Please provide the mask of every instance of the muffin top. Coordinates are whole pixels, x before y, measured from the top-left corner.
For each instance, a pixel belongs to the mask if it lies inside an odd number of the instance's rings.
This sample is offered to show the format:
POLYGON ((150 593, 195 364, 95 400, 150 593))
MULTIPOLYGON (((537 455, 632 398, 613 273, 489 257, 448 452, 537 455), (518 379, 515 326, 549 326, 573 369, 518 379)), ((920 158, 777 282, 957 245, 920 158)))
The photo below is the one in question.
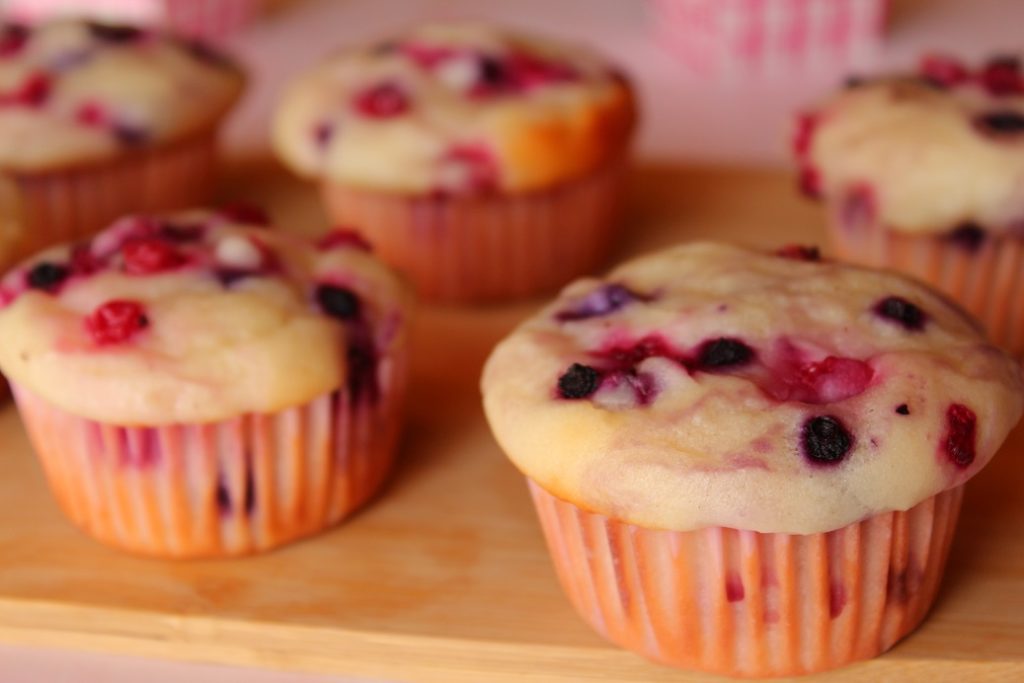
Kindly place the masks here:
POLYGON ((276 113, 272 137, 277 152, 297 172, 371 190, 409 194, 519 192, 540 189, 584 175, 623 153, 635 120, 632 91, 620 73, 589 51, 477 24, 426 24, 391 40, 337 54, 294 82, 276 113))
POLYGON ((252 412, 267 413, 298 405, 344 387, 353 400, 377 401, 378 375, 404 334, 404 293, 391 274, 365 251, 365 245, 347 233, 334 233, 317 245, 266 229, 258 211, 234 209, 217 212, 198 211, 163 217, 135 216, 124 218, 88 242, 49 249, 8 273, 0 285, 0 370, 14 382, 74 415, 119 425, 152 425, 211 422, 252 412))
POLYGON ((972 320, 936 292, 897 274, 817 261, 814 249, 790 248, 775 256, 719 244, 702 243, 681 246, 627 263, 602 280, 580 279, 500 344, 487 362, 482 381, 485 409, 496 438, 517 467, 551 493, 591 511, 648 527, 681 530, 721 526, 765 532, 814 533, 832 530, 881 512, 906 509, 937 493, 965 482, 989 461, 1020 416, 1024 401, 1021 369, 1014 360, 988 343, 972 320))
POLYGON ((1024 73, 1017 58, 999 57, 973 71, 951 58, 931 57, 924 59, 917 74, 852 83, 846 89, 798 121, 794 148, 802 168, 801 183, 806 192, 840 202, 840 219, 853 229, 862 223, 877 222, 896 230, 915 233, 942 232, 970 240, 985 234, 979 231, 1024 230, 1024 73))
POLYGON ((243 76, 237 67, 205 46, 142 29, 78 20, 63 20, 31 28, 14 24, 0 25, 0 168, 28 173, 39 172, 105 159, 127 151, 179 140, 203 128, 229 109, 241 92, 243 76))

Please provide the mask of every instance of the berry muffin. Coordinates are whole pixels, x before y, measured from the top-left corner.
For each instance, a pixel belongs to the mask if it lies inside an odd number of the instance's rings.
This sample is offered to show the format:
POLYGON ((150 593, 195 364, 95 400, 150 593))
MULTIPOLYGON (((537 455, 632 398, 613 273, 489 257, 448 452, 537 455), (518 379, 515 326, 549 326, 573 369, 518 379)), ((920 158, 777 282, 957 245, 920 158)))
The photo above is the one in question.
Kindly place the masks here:
POLYGON ((243 76, 237 67, 205 46, 126 26, 67 20, 30 28, 15 24, 0 24, 0 269, 48 245, 94 233, 125 213, 174 209, 204 203, 213 187, 214 144, 217 127, 241 92, 243 76))
POLYGON ((406 273, 426 299, 467 302, 522 296, 558 286, 601 265, 609 250, 619 207, 623 163, 635 119, 633 94, 621 73, 588 51, 476 24, 426 25, 385 42, 338 54, 300 78, 286 94, 274 121, 273 140, 279 156, 296 172, 319 180, 329 213, 336 222, 361 229, 384 259, 406 273))
POLYGON ((1024 72, 1018 58, 1000 57, 975 70, 949 58, 924 58, 917 74, 861 82, 854 79, 845 90, 799 120, 794 149, 801 166, 801 185, 808 195, 824 198, 830 218, 829 235, 839 256, 866 265, 892 267, 920 277, 956 299, 985 324, 993 340, 1017 354, 1024 352, 1024 72))
POLYGON ((338 234, 316 246, 255 225, 255 213, 190 212, 164 217, 140 215, 122 219, 90 241, 50 249, 9 272, 2 282, 0 369, 8 377, 23 420, 55 496, 72 521, 102 542, 135 552, 166 557, 225 556, 265 550, 328 528, 370 499, 391 469, 405 381, 405 296, 393 277, 354 240, 338 234))
POLYGON ((775 256, 722 245, 693 243, 626 263, 603 280, 581 279, 499 345, 485 367, 482 383, 487 416, 499 444, 527 478, 561 583, 580 614, 606 638, 661 662, 731 675, 760 676, 812 673, 874 656, 889 648, 922 620, 936 594, 966 482, 989 461, 1021 414, 1024 392, 1020 368, 1008 355, 988 344, 973 322, 938 294, 903 276, 813 260, 813 250, 792 249, 775 256))

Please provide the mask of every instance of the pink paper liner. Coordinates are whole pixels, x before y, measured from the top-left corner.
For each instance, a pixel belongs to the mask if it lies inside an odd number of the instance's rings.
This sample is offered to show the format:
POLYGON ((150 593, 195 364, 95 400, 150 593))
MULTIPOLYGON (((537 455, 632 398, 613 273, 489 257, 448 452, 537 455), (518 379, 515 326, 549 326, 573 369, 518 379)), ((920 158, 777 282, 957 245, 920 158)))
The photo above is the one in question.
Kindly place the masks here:
POLYGON ((893 646, 923 620, 936 595, 954 533, 962 496, 962 486, 937 494, 905 512, 886 512, 831 532, 806 535, 755 532, 717 527, 681 532, 644 528, 585 511, 528 482, 560 583, 578 612, 596 631, 618 645, 665 664, 735 676, 781 676, 823 671, 878 655, 893 646))
POLYGON ((887 19, 889 0, 649 0, 656 38, 695 75, 716 78, 738 78, 771 75, 787 79, 796 71, 811 71, 825 67, 850 64, 868 56, 880 40, 887 19))
POLYGON ((216 131, 210 130, 186 140, 162 147, 127 154, 120 158, 68 169, 37 174, 8 174, 5 179, 13 193, 10 220, 16 233, 8 247, 0 252, 0 268, 8 267, 22 258, 52 245, 86 237, 102 229, 124 214, 138 212, 157 212, 205 205, 214 188, 215 174, 216 131))
POLYGON ((381 486, 392 469, 405 387, 404 358, 393 356, 382 360, 379 372, 381 390, 378 402, 352 401, 344 388, 296 407, 269 414, 251 414, 214 423, 143 427, 129 427, 92 421, 69 414, 18 385, 11 385, 23 420, 54 495, 68 517, 83 530, 105 544, 136 553, 171 558, 232 556, 264 551, 316 533, 334 525, 364 504, 381 486))
POLYGON ((840 259, 868 266, 898 270, 913 276, 935 287, 956 301, 981 322, 993 342, 1018 356, 1024 355, 1024 238, 988 231, 977 249, 971 249, 942 237, 929 234, 919 235, 902 233, 872 222, 855 226, 844 225, 842 205, 831 206, 828 235, 835 254, 840 259))
POLYGON ((365 235, 381 258, 409 277, 422 298, 452 302, 477 302, 521 297, 546 292, 602 267, 611 250, 622 203, 623 165, 618 162, 592 175, 547 191, 516 195, 477 197, 406 197, 362 190, 338 184, 324 184, 322 190, 329 214, 336 223, 356 228, 365 235))

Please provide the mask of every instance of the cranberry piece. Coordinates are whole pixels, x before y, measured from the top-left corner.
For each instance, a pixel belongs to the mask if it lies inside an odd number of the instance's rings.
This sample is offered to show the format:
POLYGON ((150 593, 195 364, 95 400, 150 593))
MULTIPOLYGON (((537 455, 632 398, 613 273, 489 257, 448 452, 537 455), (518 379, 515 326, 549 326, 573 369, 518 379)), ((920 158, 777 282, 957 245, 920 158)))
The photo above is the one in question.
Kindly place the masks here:
POLYGON ((128 241, 122 246, 123 266, 124 272, 133 275, 148 275, 176 268, 184 263, 184 257, 170 244, 158 238, 136 238, 128 241))
POLYGON ((629 346, 616 346, 608 349, 598 354, 612 363, 616 370, 629 370, 644 360, 651 357, 666 357, 671 358, 677 356, 660 336, 648 336, 629 346))
POLYGON ((905 416, 910 414, 910 410, 908 405, 904 403, 897 406, 895 410, 896 413, 905 416))
POLYGON ((801 159, 805 158, 809 152, 813 138, 813 135, 818 123, 818 115, 814 113, 801 113, 797 119, 792 142, 793 150, 796 156, 801 159))
POLYGON ((184 225, 169 223, 162 223, 156 232, 160 239, 179 244, 198 241, 202 237, 204 230, 203 226, 199 225, 184 225))
POLYGON ((567 64, 548 60, 523 52, 513 52, 505 57, 505 66, 511 79, 518 88, 525 90, 552 84, 571 82, 579 79, 579 74, 574 68, 567 64))
POLYGON ((100 270, 102 265, 92 252, 91 244, 87 243, 81 243, 74 246, 71 252, 70 263, 71 272, 76 275, 83 276, 90 275, 100 270))
POLYGON ((94 38, 101 41, 114 44, 130 43, 140 39, 143 35, 143 31, 133 26, 119 24, 105 23, 91 21, 86 24, 87 29, 94 38))
POLYGON ((950 232, 947 237, 949 241, 971 253, 978 251, 984 242, 986 237, 985 230, 975 223, 969 222, 960 225, 950 232))
POLYGON ((1002 56, 990 60, 983 69, 979 77, 981 83, 989 93, 995 96, 1011 95, 1024 93, 1024 78, 1021 73, 1021 66, 1019 60, 1014 57, 1002 56))
POLYGON ((997 136, 1014 136, 1024 134, 1024 114, 1011 110, 992 112, 980 115, 974 121, 975 126, 982 132, 997 136))
POLYGON ((266 211, 260 206, 238 202, 222 205, 217 211, 218 214, 233 222, 244 224, 265 226, 270 224, 270 220, 266 211))
POLYGON ((16 90, 0 95, 0 104, 18 106, 39 107, 43 105, 49 97, 52 85, 52 81, 48 74, 38 71, 29 74, 16 90))
POLYGON ((793 245, 786 245, 778 249, 775 254, 780 257, 803 261, 816 262, 821 260, 821 255, 818 247, 792 244, 793 245))
POLYGON ((82 104, 75 110, 75 118, 77 122, 87 126, 103 126, 107 121, 107 114, 103 106, 95 102, 90 101, 82 104))
POLYGON ((368 241, 357 230, 346 228, 335 228, 318 240, 316 244, 317 248, 324 251, 339 248, 353 248, 368 252, 372 251, 372 248, 368 241))
POLYGON ((96 343, 100 345, 118 344, 126 341, 142 330, 149 326, 149 322, 144 307, 138 301, 122 300, 113 300, 102 305, 85 318, 85 327, 96 343))
POLYGON ((805 167, 800 170, 798 181, 798 187, 801 193, 807 197, 813 199, 820 199, 822 195, 821 178, 817 169, 810 167, 805 167))
POLYGON ((970 72, 962 63, 955 59, 944 55, 926 55, 922 60, 919 66, 920 73, 929 84, 941 88, 947 88, 956 86, 966 82, 970 79, 970 72))
POLYGON ((353 105, 357 112, 367 117, 383 119, 396 117, 405 113, 410 108, 411 104, 404 90, 397 84, 390 82, 385 82, 370 87, 357 94, 353 101, 353 105))
POLYGON ((829 356, 821 361, 805 365, 798 374, 792 389, 791 399, 814 403, 830 403, 840 401, 858 395, 864 391, 870 383, 874 375, 874 371, 868 363, 856 359, 829 356))
POLYGON ((706 371, 711 371, 725 368, 743 366, 750 362, 755 356, 754 350, 738 339, 724 337, 704 342, 699 348, 697 354, 697 368, 706 371))
POLYGON ((817 463, 828 464, 834 464, 840 461, 847 455, 853 444, 853 438, 839 419, 830 415, 812 417, 804 423, 801 434, 801 441, 805 456, 817 463))
POLYGON ((321 284, 316 291, 316 300, 322 310, 329 315, 338 319, 348 321, 356 319, 359 315, 361 307, 359 297, 349 289, 333 285, 321 284))
POLYGON ((919 307, 903 298, 895 296, 890 296, 880 301, 874 308, 875 313, 884 318, 900 324, 903 328, 909 331, 918 331, 922 330, 927 320, 927 316, 919 307))
POLYGON ((972 410, 961 404, 951 404, 946 412, 947 430, 944 440, 944 445, 946 453, 952 462, 960 468, 967 468, 975 459, 975 446, 977 417, 972 410))
POLYGON ((603 286, 586 296, 583 300, 573 307, 556 313, 555 318, 560 322, 576 321, 610 314, 635 301, 646 301, 648 298, 638 294, 623 285, 614 283, 603 286))
POLYGON ((595 368, 579 363, 573 363, 565 373, 561 375, 558 381, 558 393, 562 398, 571 399, 580 399, 588 397, 596 391, 600 383, 601 375, 595 368))
POLYGON ((6 23, 0 29, 0 58, 9 57, 19 53, 24 47, 30 36, 30 30, 23 25, 11 23, 6 23))
POLYGON ((26 281, 29 288, 36 289, 40 289, 48 292, 52 292, 57 290, 70 274, 69 268, 63 265, 50 262, 40 262, 33 267, 27 274, 26 281))
MULTIPOLYGON (((450 47, 409 42, 400 46, 401 52, 420 67, 428 70, 432 69, 442 62, 453 57, 458 53, 450 47)), ((395 46, 391 44, 386 47, 388 52, 394 51, 395 46)))

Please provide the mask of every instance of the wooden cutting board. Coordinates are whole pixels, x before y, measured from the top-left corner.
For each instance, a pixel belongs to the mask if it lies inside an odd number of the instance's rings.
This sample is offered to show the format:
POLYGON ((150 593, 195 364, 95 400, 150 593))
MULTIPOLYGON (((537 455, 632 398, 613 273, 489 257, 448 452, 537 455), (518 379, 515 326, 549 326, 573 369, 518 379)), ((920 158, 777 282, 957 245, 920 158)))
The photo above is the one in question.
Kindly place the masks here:
MULTIPOLYGON (((714 679, 660 667, 603 642, 577 618, 557 585, 522 479, 502 456, 487 430, 479 403, 477 376, 489 349, 534 303, 485 309, 421 309, 415 324, 413 393, 398 474, 373 504, 338 529, 273 553, 244 560, 171 563, 134 558, 96 544, 65 521, 51 499, 12 406, 0 409, 0 639, 11 642, 354 675, 400 681, 476 682, 538 680, 681 681, 714 679)), ((924 680, 932 681, 1024 680, 1024 429, 1020 429, 992 464, 968 488, 962 521, 943 588, 929 620, 885 657, 819 677, 825 681, 924 680)), ((775 172, 643 167, 635 173, 621 257, 682 240, 716 238, 767 246, 788 242, 821 242, 818 211, 797 198, 786 175, 775 172)), ((280 224, 315 232, 325 226, 314 192, 266 163, 233 167, 222 189, 224 198, 261 197, 280 224)))

